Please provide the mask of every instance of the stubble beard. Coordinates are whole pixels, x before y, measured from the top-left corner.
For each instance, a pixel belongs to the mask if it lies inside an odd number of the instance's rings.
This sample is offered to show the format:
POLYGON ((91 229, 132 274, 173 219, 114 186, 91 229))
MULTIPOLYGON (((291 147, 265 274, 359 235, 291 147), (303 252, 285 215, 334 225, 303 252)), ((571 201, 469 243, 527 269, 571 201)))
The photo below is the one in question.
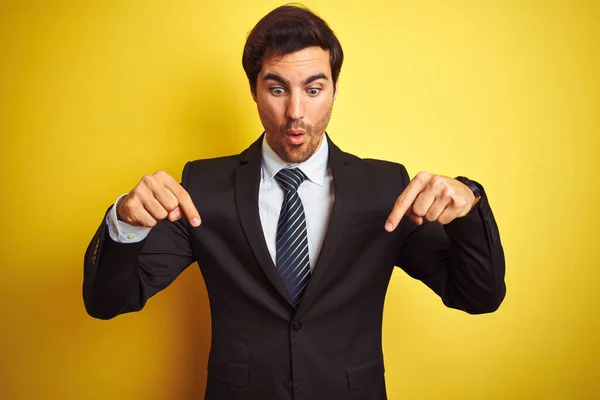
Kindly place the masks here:
POLYGON ((317 122, 315 126, 306 124, 301 120, 291 120, 279 127, 278 133, 278 137, 273 141, 275 145, 270 147, 279 155, 281 159, 289 163, 295 164, 304 162, 314 154, 318 149, 324 137, 324 133, 330 119, 332 111, 332 105, 322 119, 317 122), (305 141, 300 145, 294 146, 287 143, 286 132, 290 129, 294 129, 303 130, 305 134, 305 141))

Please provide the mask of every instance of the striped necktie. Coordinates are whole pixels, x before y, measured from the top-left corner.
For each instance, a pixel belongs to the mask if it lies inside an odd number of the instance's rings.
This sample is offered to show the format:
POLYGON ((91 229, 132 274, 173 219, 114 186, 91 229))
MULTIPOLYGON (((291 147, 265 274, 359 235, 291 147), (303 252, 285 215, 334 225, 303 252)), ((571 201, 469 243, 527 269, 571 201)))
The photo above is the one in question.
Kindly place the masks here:
POLYGON ((306 179, 306 175, 299 169, 281 169, 275 177, 285 193, 277 227, 276 240, 276 262, 278 271, 296 307, 299 303, 304 290, 310 279, 310 268, 307 231, 304 211, 302 203, 297 191, 301 183, 306 179))

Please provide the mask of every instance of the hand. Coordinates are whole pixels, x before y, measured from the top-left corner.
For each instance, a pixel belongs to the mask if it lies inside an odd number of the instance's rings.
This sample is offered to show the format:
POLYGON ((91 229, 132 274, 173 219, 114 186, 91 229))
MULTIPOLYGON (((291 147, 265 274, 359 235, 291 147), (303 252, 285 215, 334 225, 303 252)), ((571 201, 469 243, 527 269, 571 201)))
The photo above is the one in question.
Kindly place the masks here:
POLYGON ((435 175, 428 172, 420 172, 410 182, 398 198, 387 220, 385 228, 389 233, 395 230, 400 221, 405 214, 418 225, 422 224, 424 218, 431 222, 436 221, 442 224, 447 224, 457 218, 462 217, 469 213, 475 203, 475 196, 472 190, 460 181, 445 176, 435 175))
POLYGON ((131 225, 137 226, 154 227, 159 220, 168 218, 172 223, 182 217, 182 213, 186 216, 192 226, 196 227, 200 225, 201 220, 198 212, 194 205, 190 196, 184 188, 172 177, 164 171, 159 171, 154 174, 144 176, 136 187, 119 202, 116 210, 118 218, 131 225))

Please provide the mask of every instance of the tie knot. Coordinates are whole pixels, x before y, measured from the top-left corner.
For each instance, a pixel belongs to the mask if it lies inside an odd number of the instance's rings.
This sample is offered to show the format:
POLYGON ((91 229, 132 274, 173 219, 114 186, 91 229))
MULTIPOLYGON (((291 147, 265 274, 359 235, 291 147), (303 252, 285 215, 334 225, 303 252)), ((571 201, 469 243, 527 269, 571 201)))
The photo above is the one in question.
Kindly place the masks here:
POLYGON ((284 168, 279 171, 275 176, 281 187, 287 192, 292 191, 297 191, 301 183, 307 178, 305 174, 299 169, 292 169, 284 168))

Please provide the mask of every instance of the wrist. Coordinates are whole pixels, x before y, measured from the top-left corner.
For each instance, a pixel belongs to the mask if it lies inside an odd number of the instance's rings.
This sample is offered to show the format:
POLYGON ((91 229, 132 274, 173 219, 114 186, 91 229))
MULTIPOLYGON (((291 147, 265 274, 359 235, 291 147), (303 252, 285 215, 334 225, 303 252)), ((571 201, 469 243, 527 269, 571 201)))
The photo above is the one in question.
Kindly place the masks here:
POLYGON ((118 198, 114 205, 116 217, 118 221, 126 222, 124 221, 125 220, 121 218, 120 211, 120 207, 122 202, 121 200, 129 193, 125 193, 118 198))
POLYGON ((474 195, 474 199, 470 208, 468 212, 469 214, 475 208, 481 199, 483 195, 483 190, 481 186, 477 182, 473 181, 466 177, 462 176, 457 176, 455 179, 459 181, 469 188, 474 195))

